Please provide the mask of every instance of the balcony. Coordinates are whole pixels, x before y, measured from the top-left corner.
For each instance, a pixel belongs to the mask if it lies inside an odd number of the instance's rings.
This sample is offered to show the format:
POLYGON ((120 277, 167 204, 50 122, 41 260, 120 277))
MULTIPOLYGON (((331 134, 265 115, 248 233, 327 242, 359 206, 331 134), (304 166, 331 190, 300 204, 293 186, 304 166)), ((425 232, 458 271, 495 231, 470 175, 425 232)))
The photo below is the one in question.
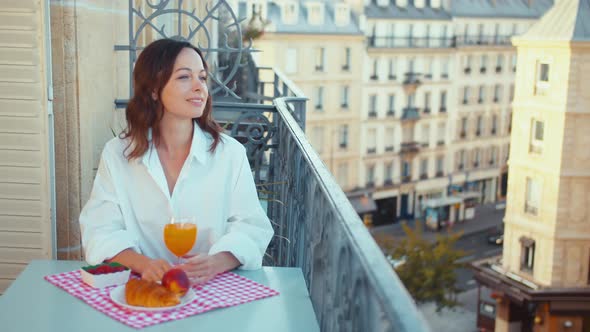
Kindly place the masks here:
POLYGON ((420 151, 420 143, 416 142, 402 142, 400 148, 400 154, 414 154, 420 151))
MULTIPOLYGON (((302 126, 305 122, 305 98, 288 78, 277 71, 269 68, 254 68, 256 82, 250 86, 256 87, 249 95, 253 103, 247 105, 239 104, 235 107, 221 105, 215 110, 235 112, 234 121, 230 128, 233 136, 239 136, 240 129, 258 139, 242 140, 248 150, 257 183, 269 192, 276 193, 268 203, 267 211, 270 218, 275 224, 276 235, 268 249, 269 261, 264 264, 298 267, 303 271, 320 327, 324 331, 340 331, 349 329, 357 331, 389 331, 394 327, 396 331, 425 331, 429 330, 411 298, 365 227, 354 209, 320 158, 307 140, 302 126), (269 77, 273 78, 267 81, 259 81, 258 77, 269 77), (251 131, 253 125, 265 131, 251 131), (272 105, 265 104, 266 100, 272 100, 272 105), (379 312, 379 316, 373 316, 371 312, 379 312), (262 114, 272 114, 262 119, 262 114)), ((374 182, 365 184, 374 187, 374 182)))
POLYGON ((404 81, 402 82, 405 91, 407 95, 414 93, 417 88, 421 83, 420 79, 421 75, 420 73, 410 72, 408 72, 404 74, 404 81))
POLYGON ((409 36, 391 36, 385 37, 373 36, 369 36, 367 40, 368 48, 451 48, 455 47, 455 42, 454 38, 417 37, 409 36))
POLYGON ((401 182, 404 183, 408 183, 412 181, 411 179, 411 175, 402 175, 401 178, 401 182))
POLYGON ((497 35, 471 35, 467 36, 456 36, 456 47, 465 46, 511 46, 511 35, 495 36, 497 35))
POLYGON ((401 120, 404 121, 416 121, 420 119, 419 109, 415 107, 411 107, 407 106, 409 107, 404 108, 402 114, 401 120))

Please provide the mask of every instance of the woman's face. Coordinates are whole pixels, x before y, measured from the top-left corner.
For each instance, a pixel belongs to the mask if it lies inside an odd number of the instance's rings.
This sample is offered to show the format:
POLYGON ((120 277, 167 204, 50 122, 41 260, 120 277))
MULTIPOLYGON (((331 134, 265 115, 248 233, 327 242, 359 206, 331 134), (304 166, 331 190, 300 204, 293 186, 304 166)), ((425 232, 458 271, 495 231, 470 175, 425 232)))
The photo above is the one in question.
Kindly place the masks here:
POLYGON ((164 107, 165 115, 172 115, 181 118, 185 118, 189 119, 201 117, 203 113, 208 97, 207 76, 202 59, 196 51, 190 48, 184 48, 176 58, 172 74, 161 92, 161 101, 164 107))

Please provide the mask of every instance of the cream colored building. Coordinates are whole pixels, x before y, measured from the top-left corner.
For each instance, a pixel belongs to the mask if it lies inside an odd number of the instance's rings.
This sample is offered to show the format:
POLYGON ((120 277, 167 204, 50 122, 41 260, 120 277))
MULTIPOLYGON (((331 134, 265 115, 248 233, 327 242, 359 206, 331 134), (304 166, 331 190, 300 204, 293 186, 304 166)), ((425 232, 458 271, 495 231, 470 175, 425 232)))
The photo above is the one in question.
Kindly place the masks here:
POLYGON ((342 2, 309 1, 300 3, 295 1, 259 2, 241 2, 238 13, 248 21, 258 14, 261 20, 271 22, 266 26, 264 36, 254 42, 254 47, 262 51, 256 55, 257 65, 276 67, 294 82, 309 99, 306 109, 306 133, 314 147, 343 189, 348 191, 363 185, 358 182, 360 141, 357 139, 361 134, 359 119, 361 107, 362 77, 364 65, 364 38, 358 26, 350 4, 342 2))
MULTIPOLYGON (((445 198, 452 187, 478 194, 477 202, 488 203, 505 198, 512 95, 516 58, 509 37, 524 32, 552 4, 552 0, 536 0, 525 4, 517 1, 473 3, 465 0, 445 1, 343 1, 304 0, 300 1, 240 0, 240 14, 249 20, 254 12, 269 22, 265 34, 255 45, 263 51, 259 56, 262 65, 279 67, 311 98, 307 110, 306 134, 353 203, 359 195, 371 198, 364 208, 371 207, 378 213, 372 215, 374 223, 388 223, 397 219, 422 218, 424 206, 430 199, 445 198), (334 34, 334 25, 338 26, 338 14, 350 10, 351 25, 358 21, 358 27, 364 36, 345 33, 352 30, 344 24, 334 34), (353 64, 350 71, 341 70, 347 59, 353 64), (345 104, 343 87, 349 87, 345 104)), ((464 218, 463 210, 450 211, 454 218, 464 218)), ((359 213, 371 212, 355 204, 359 213)))
POLYGON ((480 283, 493 290, 496 300, 495 331, 587 331, 590 327, 590 214, 588 208, 590 200, 590 134, 590 92, 587 87, 587 78, 590 74, 590 30, 587 25, 590 19, 590 3, 586 0, 559 1, 548 13, 523 36, 513 40, 519 51, 515 99, 513 105, 513 128, 511 136, 510 164, 503 253, 501 262, 482 262, 476 266, 476 277, 480 283))

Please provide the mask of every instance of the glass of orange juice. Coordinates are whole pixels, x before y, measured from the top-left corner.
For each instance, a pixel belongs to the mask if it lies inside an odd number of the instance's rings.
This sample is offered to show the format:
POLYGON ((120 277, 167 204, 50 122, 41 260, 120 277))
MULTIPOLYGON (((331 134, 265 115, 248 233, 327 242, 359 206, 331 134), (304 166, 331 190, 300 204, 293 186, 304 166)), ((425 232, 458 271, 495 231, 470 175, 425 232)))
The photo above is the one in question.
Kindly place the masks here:
POLYGON ((178 257, 178 264, 182 263, 182 257, 188 253, 193 247, 197 238, 197 227, 195 217, 172 217, 169 223, 164 226, 164 241, 166 246, 174 255, 178 257))

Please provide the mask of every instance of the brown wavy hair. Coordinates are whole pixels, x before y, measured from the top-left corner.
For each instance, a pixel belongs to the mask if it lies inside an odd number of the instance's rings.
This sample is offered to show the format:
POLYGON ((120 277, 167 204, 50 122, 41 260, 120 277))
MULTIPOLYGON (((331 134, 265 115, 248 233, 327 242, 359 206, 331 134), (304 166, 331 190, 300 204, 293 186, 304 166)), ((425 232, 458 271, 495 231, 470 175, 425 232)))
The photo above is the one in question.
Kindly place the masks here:
MULTIPOLYGON (((161 136, 159 125, 164 113, 164 108, 160 101, 163 88, 170 79, 177 56, 185 47, 195 50, 201 58, 205 69, 208 73, 208 66, 202 53, 199 49, 188 42, 169 39, 160 39, 149 44, 140 54, 135 64, 133 72, 133 80, 134 84, 133 95, 126 108, 126 116, 127 126, 120 137, 124 139, 129 138, 130 142, 125 150, 128 161, 141 157, 149 148, 148 131, 152 128, 152 139, 157 144, 161 136), (157 92, 157 100, 152 99, 152 92, 157 92)), ((214 152, 221 139, 222 127, 212 118, 212 98, 209 93, 202 116, 194 119, 201 129, 210 134, 214 139, 208 151, 214 152)))

